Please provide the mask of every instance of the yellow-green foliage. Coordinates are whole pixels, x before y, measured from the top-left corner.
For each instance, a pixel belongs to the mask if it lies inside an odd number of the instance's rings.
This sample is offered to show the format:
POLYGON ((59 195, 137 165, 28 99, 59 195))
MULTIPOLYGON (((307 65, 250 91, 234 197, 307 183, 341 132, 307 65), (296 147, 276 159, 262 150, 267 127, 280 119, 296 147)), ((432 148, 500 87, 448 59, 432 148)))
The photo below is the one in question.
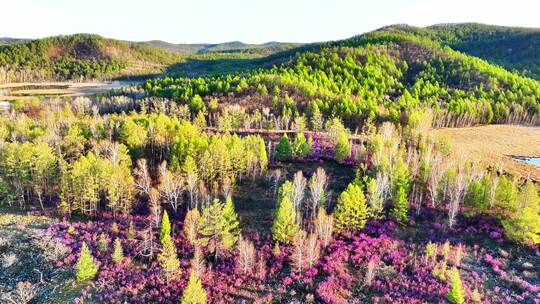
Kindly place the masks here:
POLYGON ((176 248, 173 241, 170 236, 165 236, 162 240, 162 247, 160 252, 157 258, 159 263, 161 267, 165 272, 166 278, 172 277, 176 275, 180 272, 180 263, 177 257, 176 248))
POLYGON ((192 272, 191 272, 187 287, 184 291, 180 303, 183 304, 206 304, 206 296, 207 298, 206 292, 202 286, 202 283, 200 278, 192 272))
POLYGON ((447 296, 448 301, 451 303, 456 304, 460 304, 464 303, 464 299, 462 287, 462 284, 459 273, 457 269, 458 268, 453 268, 450 272, 450 290, 447 296))
POLYGON ((92 279, 98 273, 98 268, 94 261, 86 243, 84 241, 82 244, 80 256, 78 261, 76 265, 76 277, 78 281, 83 281, 92 279))
POLYGON ((112 260, 114 263, 118 263, 122 261, 124 257, 122 245, 120 239, 116 238, 114 244, 114 250, 112 256, 112 260))
POLYGON ((527 243, 540 244, 540 200, 537 187, 532 182, 528 182, 520 192, 517 199, 518 210, 510 217, 502 221, 504 227, 508 236, 515 240, 527 243))
POLYGON ((495 204, 500 207, 508 211, 515 211, 517 207, 516 205, 517 195, 517 188, 514 182, 505 176, 502 176, 499 181, 495 193, 495 204))
POLYGON ((370 214, 362 189, 358 185, 351 183, 340 195, 334 214, 335 223, 334 227, 337 232, 360 230, 364 227, 370 214))
POLYGON ((171 227, 169 217, 167 211, 164 211, 162 218, 160 232, 159 239, 162 244, 163 244, 163 240, 167 237, 171 238, 171 227))
POLYGON ((277 242, 288 244, 291 243, 299 229, 299 225, 296 219, 296 212, 294 208, 293 204, 287 195, 283 196, 276 212, 272 227, 272 231, 273 239, 277 242))

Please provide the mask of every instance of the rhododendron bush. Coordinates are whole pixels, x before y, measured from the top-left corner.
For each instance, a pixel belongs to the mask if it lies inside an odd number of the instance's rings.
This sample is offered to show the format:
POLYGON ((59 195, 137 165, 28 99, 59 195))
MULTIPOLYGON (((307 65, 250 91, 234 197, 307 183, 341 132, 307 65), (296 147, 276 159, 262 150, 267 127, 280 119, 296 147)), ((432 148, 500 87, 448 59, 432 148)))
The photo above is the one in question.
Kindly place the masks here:
MULTIPOLYGON (((391 220, 370 220, 362 231, 335 236, 313 266, 298 272, 293 266, 293 245, 282 245, 277 247, 268 233, 251 232, 245 233, 245 239, 253 243, 253 262, 241 269, 235 250, 224 252, 217 258, 211 255, 208 247, 202 248, 203 258, 200 274, 209 303, 288 303, 295 300, 302 303, 315 302, 336 304, 349 303, 445 303, 450 286, 448 277, 453 266, 459 270, 466 300, 480 297, 482 303, 512 303, 523 302, 538 303, 540 283, 537 278, 525 276, 509 267, 511 262, 492 247, 471 243, 472 238, 499 233, 500 225, 478 218, 472 218, 449 230, 438 225, 418 219, 411 228, 404 229, 391 220), (427 253, 426 246, 429 240, 434 252, 427 253), (416 229, 427 232, 421 236, 415 233, 416 229)), ((186 287, 196 250, 180 233, 181 222, 171 219, 174 242, 180 262, 180 274, 169 280, 165 278, 157 260, 142 251, 148 224, 146 217, 113 218, 108 214, 102 214, 99 221, 81 222, 61 222, 50 227, 48 231, 56 240, 68 246, 71 253, 64 259, 57 261, 58 266, 75 266, 82 242, 86 242, 99 268, 94 284, 88 287, 82 296, 109 303, 177 303, 186 287), (120 240, 125 258, 120 263, 114 263, 111 258, 115 238, 120 240), (128 237, 130 222, 137 232, 135 239, 128 237), (103 242, 108 244, 103 251, 103 242)), ((155 241, 159 236, 159 229, 153 228, 152 233, 155 241)), ((495 238, 493 242, 506 243, 504 238, 495 238)))

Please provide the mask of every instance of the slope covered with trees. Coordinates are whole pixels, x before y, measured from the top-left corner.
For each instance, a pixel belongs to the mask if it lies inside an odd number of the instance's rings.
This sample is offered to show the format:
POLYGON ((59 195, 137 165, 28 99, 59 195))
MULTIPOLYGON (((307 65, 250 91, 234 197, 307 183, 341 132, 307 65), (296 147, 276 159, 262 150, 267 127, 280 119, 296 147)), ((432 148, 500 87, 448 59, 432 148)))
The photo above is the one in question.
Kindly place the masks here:
POLYGON ((274 116, 279 117, 282 128, 289 128, 298 116, 309 123, 315 113, 321 114, 323 121, 337 116, 354 129, 368 121, 404 123, 414 118, 417 110, 428 107, 433 109, 435 116, 435 126, 465 126, 477 124, 508 123, 538 124, 540 109, 540 83, 536 80, 515 74, 481 59, 461 53, 423 35, 388 28, 349 39, 301 48, 292 57, 273 55, 277 63, 282 63, 271 69, 262 69, 236 74, 197 78, 166 78, 147 81, 143 88, 148 95, 169 98, 184 104, 189 104, 194 112, 203 109, 192 105, 201 98, 207 104, 218 99, 222 108, 232 104, 242 104, 249 114, 258 115, 256 110, 269 109, 274 116))
POLYGON ((67 36, 59 36, 0 46, 0 82, 58 80, 108 79, 123 76, 132 76, 161 73, 167 65, 174 63, 182 59, 179 54, 148 46, 104 38, 97 35, 82 34, 67 36))
POLYGON ((466 23, 462 24, 444 24, 436 25, 425 28, 418 28, 404 25, 392 26, 385 28, 385 30, 412 33, 426 37, 440 42, 451 47, 456 50, 484 59, 489 62, 499 65, 507 69, 529 77, 540 79, 540 55, 538 50, 540 49, 540 29, 486 25, 477 23, 466 23))

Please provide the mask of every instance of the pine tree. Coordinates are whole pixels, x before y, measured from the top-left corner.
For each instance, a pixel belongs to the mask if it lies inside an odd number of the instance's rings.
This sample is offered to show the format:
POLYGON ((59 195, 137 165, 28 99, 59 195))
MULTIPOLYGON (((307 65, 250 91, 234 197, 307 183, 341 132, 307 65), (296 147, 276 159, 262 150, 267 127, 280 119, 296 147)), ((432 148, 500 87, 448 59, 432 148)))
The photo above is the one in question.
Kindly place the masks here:
POLYGON ((401 187, 399 187, 395 195, 394 200, 394 204, 392 209, 391 212, 392 217, 398 222, 401 223, 406 223, 408 219, 409 206, 409 202, 406 195, 405 190, 401 187))
POLYGON ((408 194, 410 183, 410 177, 407 165, 404 161, 400 159, 394 166, 394 169, 392 173, 392 178, 393 182, 392 187, 394 203, 391 214, 399 223, 403 223, 407 222, 408 218, 409 205, 408 194))
POLYGON ((169 217, 167 211, 164 211, 162 218, 159 239, 162 244, 165 237, 171 237, 171 227, 169 217))
POLYGON ((180 303, 183 304, 206 304, 206 291, 203 289, 201 279, 192 272, 189 279, 188 284, 186 288, 183 293, 180 303))
POLYGON ((462 287, 462 283, 457 268, 454 267, 451 271, 450 278, 450 289, 447 298, 450 303, 456 304, 460 304, 464 303, 464 299, 462 287))
POLYGON ((280 139, 280 141, 277 147, 276 154, 276 158, 279 160, 284 160, 288 158, 292 155, 292 150, 290 142, 288 137, 286 133, 280 139))
POLYGON ((165 236, 162 241, 162 247, 160 252, 157 258, 159 263, 161 267, 165 272, 166 277, 168 279, 176 275, 180 272, 180 263, 177 257, 176 248, 173 241, 170 236, 165 236))
POLYGON ((335 212, 334 211, 335 227, 336 231, 340 232, 347 231, 352 231, 362 229, 365 225, 370 214, 370 211, 367 205, 364 194, 360 186, 351 183, 344 192, 342 192, 338 200, 335 212))
POLYGON ((288 244, 293 240, 300 227, 296 220, 296 213, 293 204, 288 196, 284 196, 281 201, 278 207, 272 227, 272 234, 275 241, 283 243, 288 244))
POLYGON ((533 182, 528 181, 521 191, 518 196, 517 202, 521 209, 512 216, 502 221, 504 227, 507 235, 512 239, 526 243, 540 244, 540 200, 537 187, 536 187, 533 182))
POLYGON ((237 240, 240 233, 239 222, 237 214, 235 210, 234 204, 229 196, 223 208, 221 222, 220 224, 221 228, 221 243, 225 249, 229 249, 233 247, 237 240))
POLYGON ((335 156, 337 161, 340 162, 344 161, 346 158, 350 156, 350 147, 348 134, 345 132, 339 132, 335 141, 335 156))
POLYGON ((86 243, 84 241, 82 244, 80 256, 76 266, 76 277, 78 281, 90 280, 98 273, 98 268, 94 261, 86 243))
POLYGON ((306 157, 310 155, 311 153, 311 147, 307 140, 306 139, 304 133, 298 133, 295 138, 293 142, 292 149, 292 155, 296 157, 306 157))
POLYGON ((122 261, 124 257, 122 245, 120 239, 116 238, 114 244, 114 250, 112 256, 112 260, 114 263, 118 263, 122 261))

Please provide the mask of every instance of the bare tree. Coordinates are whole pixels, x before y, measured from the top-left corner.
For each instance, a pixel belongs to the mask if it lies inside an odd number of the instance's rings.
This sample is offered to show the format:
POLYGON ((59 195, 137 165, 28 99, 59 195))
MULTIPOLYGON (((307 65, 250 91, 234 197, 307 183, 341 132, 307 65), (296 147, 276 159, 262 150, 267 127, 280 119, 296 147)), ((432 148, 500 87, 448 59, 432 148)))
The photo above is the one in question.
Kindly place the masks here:
POLYGON ((152 217, 152 226, 155 227, 159 227, 161 218, 161 208, 160 195, 159 191, 155 188, 152 187, 149 192, 149 203, 150 203, 149 207, 152 217))
POLYGON ((428 179, 428 191, 430 195, 432 208, 436 207, 437 201, 437 191, 439 187, 439 184, 445 171, 444 165, 442 160, 442 156, 439 154, 435 154, 430 160, 430 166, 431 170, 428 179))
POLYGON ((306 263, 305 243, 307 238, 307 234, 304 230, 300 230, 295 236, 293 246, 293 250, 291 256, 291 261, 294 268, 296 272, 302 272, 306 267, 306 263))
POLYGON ((317 233, 312 233, 308 235, 304 230, 300 230, 297 234, 295 238, 293 251, 291 257, 292 263, 294 267, 297 272, 301 272, 304 270, 313 266, 320 256, 320 245, 318 239, 317 233))
POLYGON ((183 182, 180 176, 177 175, 168 170, 166 166, 166 162, 164 162, 159 166, 160 180, 160 184, 158 188, 162 197, 169 203, 175 212, 177 212, 179 206, 183 188, 183 182))
POLYGON ((311 178, 309 182, 309 187, 311 198, 311 215, 313 219, 316 217, 319 206, 323 205, 325 200, 326 190, 328 182, 328 178, 323 168, 319 167, 311 178))
POLYGON ((303 175, 302 171, 298 171, 294 176, 293 183, 293 203, 298 217, 299 223, 302 223, 302 202, 304 198, 307 182, 306 178, 303 175))
POLYGON ((194 202, 194 193, 196 189, 198 180, 198 174, 196 170, 187 170, 185 177, 185 179, 189 193, 190 197, 190 208, 194 208, 198 207, 194 202))
POLYGON ((449 227, 451 227, 455 224, 456 218, 460 208, 460 204, 464 197, 467 184, 467 180, 465 176, 462 172, 458 172, 455 183, 452 183, 452 188, 449 192, 448 221, 449 227))
POLYGON ((199 228, 198 225, 199 220, 200 216, 198 209, 194 208, 188 211, 185 217, 183 225, 183 229, 184 235, 189 242, 190 244, 195 245, 198 235, 199 228))
POLYGON ((334 219, 333 219, 332 215, 327 214, 324 208, 319 208, 317 216, 315 223, 315 231, 319 238, 324 249, 330 242, 332 238, 333 227, 333 223, 334 219))
POLYGON ((244 274, 248 274, 252 272, 253 268, 255 265, 255 251, 253 242, 247 240, 240 236, 237 243, 238 256, 237 261, 237 266, 240 272, 244 274))
POLYGON ((152 183, 150 175, 148 171, 147 160, 145 159, 139 159, 137 162, 137 167, 134 171, 134 174, 136 178, 135 181, 135 185, 140 192, 148 196, 150 195, 150 191, 152 187, 152 183))
POLYGON ((205 270, 205 265, 204 256, 200 247, 196 246, 194 251, 194 255, 191 261, 191 271, 200 278, 202 276, 205 270))
POLYGON ((315 233, 310 233, 308 236, 306 242, 305 240, 305 245, 306 259, 305 259, 307 267, 309 268, 313 267, 317 260, 319 259, 320 255, 320 245, 318 239, 318 235, 315 233))

